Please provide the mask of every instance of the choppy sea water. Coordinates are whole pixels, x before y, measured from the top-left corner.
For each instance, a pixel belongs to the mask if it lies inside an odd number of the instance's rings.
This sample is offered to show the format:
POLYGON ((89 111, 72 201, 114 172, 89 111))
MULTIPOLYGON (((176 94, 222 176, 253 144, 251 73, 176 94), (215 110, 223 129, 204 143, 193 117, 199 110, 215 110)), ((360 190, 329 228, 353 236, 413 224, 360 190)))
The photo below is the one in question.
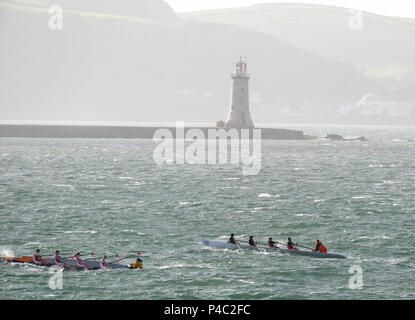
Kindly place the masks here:
POLYGON ((415 128, 343 128, 332 130, 325 128, 309 127, 304 132, 311 134, 337 132, 350 136, 366 135, 370 141, 262 141, 262 170, 257 176, 244 176, 239 165, 156 165, 153 160, 154 142, 150 140, 84 139, 0 139, 0 255, 30 255, 38 246, 45 255, 58 248, 63 252, 81 251, 123 255, 144 249, 144 270, 68 271, 63 272, 62 289, 52 290, 48 284, 51 274, 47 268, 16 264, 0 264, 0 299, 415 299, 414 273, 415 269, 415 128), (269 236, 284 243, 289 235, 297 243, 311 247, 317 238, 323 241, 330 251, 345 253, 349 259, 323 260, 277 253, 245 252, 206 248, 201 245, 201 239, 227 239, 232 232, 245 241, 252 233, 258 241, 265 241, 269 236), (361 289, 350 289, 350 267, 359 266, 363 269, 361 289))

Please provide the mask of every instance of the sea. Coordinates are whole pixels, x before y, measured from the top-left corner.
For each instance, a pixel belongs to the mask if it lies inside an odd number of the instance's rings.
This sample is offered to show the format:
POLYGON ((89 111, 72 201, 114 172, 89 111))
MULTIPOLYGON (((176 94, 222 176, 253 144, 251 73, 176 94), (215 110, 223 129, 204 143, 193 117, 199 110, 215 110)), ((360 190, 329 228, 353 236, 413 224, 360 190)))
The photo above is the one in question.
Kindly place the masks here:
POLYGON ((365 136, 368 141, 335 141, 322 139, 294 141, 263 140, 261 147, 261 171, 254 175, 244 175, 239 164, 181 164, 173 162, 159 165, 154 160, 155 141, 136 139, 54 139, 0 138, 0 256, 29 256, 39 247, 44 257, 58 249, 68 257, 79 251, 87 258, 93 254, 126 257, 121 263, 132 263, 138 251, 145 268, 79 271, 67 270, 60 273, 53 269, 26 264, 0 263, 0 300, 27 299, 215 299, 415 299, 415 127, 311 126, 297 127, 307 134, 321 136, 332 132, 348 137, 365 136), (258 243, 266 242, 268 237, 285 244, 289 236, 299 245, 312 247, 318 238, 330 251, 345 254, 347 259, 320 259, 277 252, 230 250, 202 246, 202 239, 228 239, 232 232, 238 240, 247 241, 251 234, 258 243))

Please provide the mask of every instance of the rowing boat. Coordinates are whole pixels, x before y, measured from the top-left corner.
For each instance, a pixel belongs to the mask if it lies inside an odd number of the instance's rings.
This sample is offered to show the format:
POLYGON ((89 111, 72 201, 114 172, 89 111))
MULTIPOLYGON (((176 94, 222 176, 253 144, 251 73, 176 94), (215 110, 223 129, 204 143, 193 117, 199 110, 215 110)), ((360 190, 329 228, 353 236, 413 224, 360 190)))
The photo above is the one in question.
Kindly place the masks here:
POLYGON ((338 253, 330 252, 326 253, 316 252, 309 250, 305 250, 299 249, 291 250, 287 248, 282 248, 278 247, 272 248, 262 245, 252 246, 248 244, 238 242, 238 244, 233 244, 228 242, 224 240, 202 240, 203 245, 211 247, 226 249, 235 250, 241 249, 271 252, 279 252, 292 254, 297 255, 308 256, 318 258, 346 258, 346 256, 342 254, 338 253))
MULTIPOLYGON (((23 256, 21 257, 0 257, 0 262, 19 263, 23 263, 35 265, 31 256, 23 256)), ((64 263, 63 267, 66 269, 79 270, 84 270, 84 268, 78 266, 75 259, 63 259, 64 263)), ((100 262, 88 260, 89 261, 83 261, 89 270, 95 270, 100 269, 100 262)), ((42 258, 42 266, 50 267, 55 265, 53 258, 42 258)), ((107 266, 111 269, 129 268, 129 266, 116 263, 107 263, 107 266)))

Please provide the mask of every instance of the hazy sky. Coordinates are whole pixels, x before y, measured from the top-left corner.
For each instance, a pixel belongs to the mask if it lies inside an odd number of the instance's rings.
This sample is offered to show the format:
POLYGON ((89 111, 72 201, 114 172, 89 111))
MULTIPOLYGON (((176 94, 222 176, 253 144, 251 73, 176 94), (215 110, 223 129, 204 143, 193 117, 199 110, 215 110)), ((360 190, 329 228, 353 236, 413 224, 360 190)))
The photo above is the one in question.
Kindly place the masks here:
POLYGON ((272 2, 301 3, 323 4, 351 8, 386 15, 408 17, 415 18, 415 0, 294 0, 267 0, 197 0, 165 0, 176 12, 200 10, 246 6, 258 3, 272 2))

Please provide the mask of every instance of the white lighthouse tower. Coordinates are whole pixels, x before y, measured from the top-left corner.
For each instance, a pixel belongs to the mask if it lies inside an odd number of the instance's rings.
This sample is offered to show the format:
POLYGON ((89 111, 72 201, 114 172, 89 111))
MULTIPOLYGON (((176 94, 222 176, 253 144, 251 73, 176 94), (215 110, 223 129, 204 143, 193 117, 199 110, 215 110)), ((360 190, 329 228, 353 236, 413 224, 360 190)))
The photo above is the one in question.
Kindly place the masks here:
POLYGON ((232 81, 231 94, 231 107, 227 119, 225 123, 225 128, 236 128, 240 129, 244 128, 249 129, 254 128, 254 125, 250 115, 249 108, 249 89, 248 84, 249 76, 246 71, 247 64, 241 58, 235 65, 235 69, 231 76, 232 81))

